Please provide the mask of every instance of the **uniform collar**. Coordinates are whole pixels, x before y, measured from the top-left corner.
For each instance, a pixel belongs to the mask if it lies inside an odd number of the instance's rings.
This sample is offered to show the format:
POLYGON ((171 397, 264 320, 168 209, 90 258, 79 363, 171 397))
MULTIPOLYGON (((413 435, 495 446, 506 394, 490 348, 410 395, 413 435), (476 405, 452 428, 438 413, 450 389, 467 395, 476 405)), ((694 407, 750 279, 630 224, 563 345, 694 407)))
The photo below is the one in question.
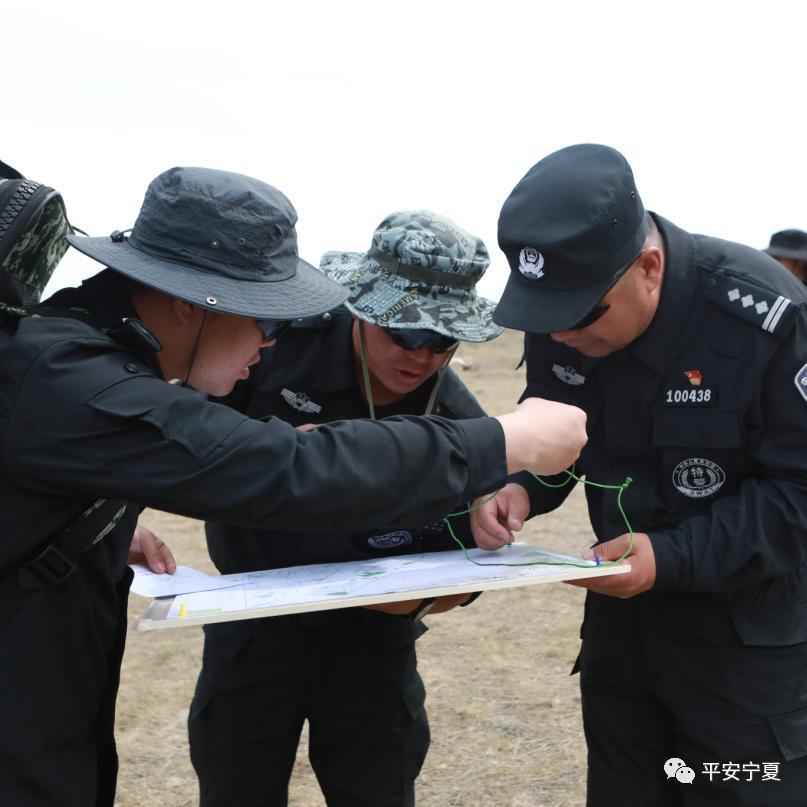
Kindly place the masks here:
POLYGON ((688 233, 656 214, 651 213, 661 233, 665 247, 665 274, 658 308, 650 324, 643 334, 626 348, 625 352, 645 364, 657 373, 664 372, 686 319, 691 313, 697 281, 694 240, 688 233))
POLYGON ((351 389, 358 389, 353 362, 352 326, 353 320, 352 316, 343 306, 330 313, 334 321, 329 330, 328 337, 320 342, 316 357, 317 367, 312 387, 318 390, 334 392, 351 389))
MULTIPOLYGON (((43 304, 48 307, 57 308, 72 308, 89 315, 94 323, 102 330, 107 333, 120 327, 125 319, 138 319, 138 313, 121 276, 112 270, 107 269, 82 282, 80 288, 66 288, 57 292, 43 304)), ((135 352, 160 378, 162 375, 156 354, 144 346, 141 350, 125 344, 126 349, 135 352)))

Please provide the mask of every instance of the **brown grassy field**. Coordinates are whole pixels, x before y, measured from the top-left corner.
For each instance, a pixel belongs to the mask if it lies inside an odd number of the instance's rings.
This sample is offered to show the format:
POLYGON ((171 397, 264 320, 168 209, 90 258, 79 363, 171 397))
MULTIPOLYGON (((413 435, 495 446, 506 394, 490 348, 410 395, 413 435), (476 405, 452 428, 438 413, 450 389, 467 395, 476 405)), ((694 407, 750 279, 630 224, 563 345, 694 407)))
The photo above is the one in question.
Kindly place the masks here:
MULTIPOLYGON (((580 718, 577 678, 568 676, 579 647, 578 628, 582 613, 583 590, 562 584, 548 584, 487 593, 470 608, 425 618, 431 630, 418 641, 420 671, 427 686, 432 745, 418 783, 418 804, 422 807, 571 807, 584 803, 585 749, 580 718)), ((118 708, 117 736, 121 761, 117 805, 125 807, 179 807, 198 803, 196 779, 188 758, 186 718, 201 658, 202 632, 199 628, 142 634, 133 629, 147 602, 133 595, 130 605, 130 633, 124 662, 118 708)), ((508 332, 491 344, 462 348, 461 356, 474 360, 473 370, 457 370, 491 415, 509 410, 524 387, 524 374, 514 369, 521 354, 521 336, 508 332)), ((530 522, 521 539, 575 555, 591 542, 582 490, 575 490, 561 511, 530 522)), ((200 523, 150 510, 144 520, 170 543, 179 563, 212 571, 200 523)), ((308 761, 304 738, 298 753, 290 791, 290 805, 316 807, 324 804, 308 761)))

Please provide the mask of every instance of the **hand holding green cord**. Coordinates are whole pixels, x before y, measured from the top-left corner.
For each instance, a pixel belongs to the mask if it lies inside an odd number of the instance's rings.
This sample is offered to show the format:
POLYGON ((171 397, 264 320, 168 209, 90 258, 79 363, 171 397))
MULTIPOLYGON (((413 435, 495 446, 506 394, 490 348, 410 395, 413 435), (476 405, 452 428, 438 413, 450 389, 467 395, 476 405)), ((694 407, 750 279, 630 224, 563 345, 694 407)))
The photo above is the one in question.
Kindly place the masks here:
MULTIPOLYGON (((599 577, 569 582, 605 594, 620 597, 629 597, 650 589, 655 581, 655 557, 649 537, 643 533, 634 533, 622 503, 623 494, 632 481, 629 476, 620 485, 608 485, 581 479, 573 470, 566 470, 566 479, 559 483, 551 483, 535 475, 536 481, 547 487, 562 487, 573 480, 596 487, 617 491, 617 506, 628 532, 583 553, 586 560, 596 560, 598 564, 612 564, 630 558, 631 572, 613 577, 599 577)), ((483 549, 499 549, 512 539, 512 532, 520 529, 529 511, 529 499, 523 487, 511 483, 493 495, 479 501, 466 511, 472 513, 472 526, 477 544, 483 549)), ((450 517, 462 513, 454 513, 446 519, 449 531, 456 542, 461 546, 451 527, 450 517)), ((504 562, 500 565, 536 565, 532 564, 509 564, 504 562)), ((539 561, 542 565, 548 561, 539 561)))

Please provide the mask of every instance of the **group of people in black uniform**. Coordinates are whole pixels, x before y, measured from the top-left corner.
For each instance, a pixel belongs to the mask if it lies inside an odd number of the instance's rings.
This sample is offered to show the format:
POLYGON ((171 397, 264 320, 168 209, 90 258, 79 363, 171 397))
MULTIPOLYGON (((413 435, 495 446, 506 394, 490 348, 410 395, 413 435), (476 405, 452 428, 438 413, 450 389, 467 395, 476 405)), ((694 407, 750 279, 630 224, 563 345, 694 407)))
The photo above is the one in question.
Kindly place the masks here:
MULTIPOLYGON (((453 548, 441 518, 477 502, 455 529, 464 545, 496 550, 511 541, 527 519, 560 507, 577 479, 611 486, 632 478, 621 499, 634 528, 627 533, 615 495, 585 484, 595 542, 589 557, 629 563, 630 573, 578 581, 588 589, 577 663, 588 749, 588 805, 802 805, 807 786, 807 296, 802 276, 807 253, 797 231, 777 232, 766 251, 686 232, 644 207, 626 158, 610 147, 583 143, 547 155, 518 182, 502 207, 497 236, 511 273, 498 306, 475 293, 491 259, 483 242, 446 217, 426 210, 395 210, 377 226, 367 252, 328 252, 315 269, 297 255, 295 210, 282 192, 256 179, 211 169, 172 168, 151 182, 133 229, 95 238, 73 233, 59 194, 8 172, 0 183, 0 677, 4 732, 0 735, 0 804, 112 807, 117 767, 113 730, 132 550, 171 568, 170 552, 137 518, 146 505, 204 520, 210 556, 227 573, 453 548), (504 326, 525 332, 527 387, 516 411, 491 418, 448 365, 459 343, 493 340, 504 326), (103 264, 101 273, 40 303, 37 296, 68 244, 103 264)), ((417 672, 415 646, 425 615, 471 605, 474 594, 206 626, 204 659, 189 717, 190 752, 205 807, 283 805, 303 723, 309 721, 311 761, 328 805, 410 805, 430 740, 423 684, 417 672)))

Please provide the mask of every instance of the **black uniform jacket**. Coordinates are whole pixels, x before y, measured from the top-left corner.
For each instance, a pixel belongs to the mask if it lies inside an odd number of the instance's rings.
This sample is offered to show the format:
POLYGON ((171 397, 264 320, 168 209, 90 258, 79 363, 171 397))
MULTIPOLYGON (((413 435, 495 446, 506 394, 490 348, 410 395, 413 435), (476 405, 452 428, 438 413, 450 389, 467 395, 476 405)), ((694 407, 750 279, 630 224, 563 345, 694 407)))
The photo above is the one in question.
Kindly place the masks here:
MULTIPOLYGON (((199 518, 272 527, 369 528, 377 522, 404 525, 438 519, 458 501, 469 499, 500 486, 506 473, 503 432, 494 419, 454 422, 439 418, 399 419, 396 423, 344 422, 305 434, 276 419, 264 424, 162 379, 154 355, 122 345, 107 333, 136 313, 120 278, 106 270, 77 289, 58 294, 49 305, 82 308, 97 325, 70 317, 30 317, 0 326, 0 575, 4 575, 62 530, 98 497, 125 500, 199 518)), ((125 564, 137 512, 133 507, 116 529, 86 554, 78 572, 52 589, 32 594, 0 612, 0 715, 0 804, 111 804, 114 781, 114 746, 111 732, 129 578, 125 564)))
MULTIPOLYGON (((299 425, 369 417, 368 406, 357 386, 351 333, 353 319, 343 307, 320 318, 299 322, 273 347, 265 350, 262 362, 248 381, 240 382, 227 402, 253 418, 278 417, 295 426, 299 425)), ((440 521, 416 528, 363 530, 357 523, 356 530, 291 532, 287 529, 257 530, 246 527, 209 523, 206 528, 211 557, 222 573, 250 571, 312 563, 336 562, 416 552, 458 548, 440 521)), ((438 391, 435 414, 452 419, 482 417, 484 412, 466 387, 451 369, 447 369, 438 391)), ((423 413, 435 381, 436 376, 395 404, 376 407, 376 417, 423 413)), ((469 546, 474 546, 466 517, 454 519, 455 533, 469 546)), ((375 473, 372 456, 360 457, 358 472, 369 478, 375 473)), ((394 483, 398 497, 404 502, 416 492, 401 479, 394 483)), ((466 502, 458 500, 447 512, 467 508, 466 502)))
MULTIPOLYGON (((527 395, 538 395, 580 406, 587 412, 589 441, 576 468, 594 482, 619 484, 629 475, 633 480, 622 501, 635 531, 649 532, 658 565, 655 588, 641 597, 659 597, 668 592, 702 592, 728 604, 735 626, 746 645, 787 645, 807 641, 807 304, 804 286, 765 254, 734 243, 687 233, 656 216, 666 244, 667 266, 659 307, 649 328, 626 349, 596 361, 541 335, 528 334, 525 340, 528 375, 527 395)), ((616 506, 616 493, 586 486, 590 518, 598 539, 604 541, 628 532, 616 506)), ((516 477, 530 492, 533 514, 557 508, 570 489, 547 490, 522 473, 516 477)))

